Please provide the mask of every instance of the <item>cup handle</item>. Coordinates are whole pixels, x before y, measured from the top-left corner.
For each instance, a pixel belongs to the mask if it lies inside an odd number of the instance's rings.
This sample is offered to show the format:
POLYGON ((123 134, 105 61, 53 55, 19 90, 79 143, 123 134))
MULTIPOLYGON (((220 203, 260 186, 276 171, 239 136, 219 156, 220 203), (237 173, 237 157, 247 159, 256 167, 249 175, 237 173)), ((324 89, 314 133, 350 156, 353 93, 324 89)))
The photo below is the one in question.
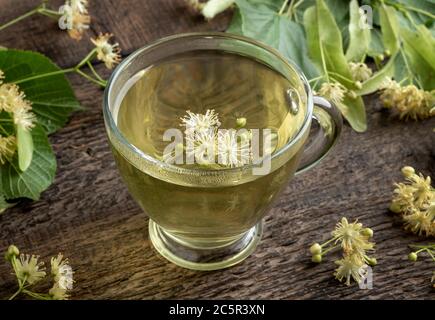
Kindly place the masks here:
POLYGON ((334 104, 323 98, 318 96, 314 96, 313 99, 314 104, 313 119, 318 123, 318 127, 316 131, 311 130, 308 140, 309 141, 304 150, 300 164, 295 174, 299 174, 304 172, 311 168, 327 155, 337 140, 342 130, 343 121, 340 112, 334 104))

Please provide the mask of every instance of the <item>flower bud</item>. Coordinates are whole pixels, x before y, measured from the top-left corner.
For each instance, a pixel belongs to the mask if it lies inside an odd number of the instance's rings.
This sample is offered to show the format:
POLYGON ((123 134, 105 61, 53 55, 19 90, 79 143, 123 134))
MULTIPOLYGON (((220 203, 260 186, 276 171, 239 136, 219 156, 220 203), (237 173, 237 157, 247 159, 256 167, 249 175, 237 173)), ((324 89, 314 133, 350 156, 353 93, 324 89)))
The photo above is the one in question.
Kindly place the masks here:
POLYGON ((402 174, 406 177, 410 177, 411 175, 415 174, 415 171, 413 167, 409 166, 406 166, 401 169, 402 174))
POLYGON ((373 257, 367 257, 366 260, 369 265, 373 266, 377 265, 377 259, 373 257))
POLYGON ((236 124, 238 128, 241 128, 245 126, 247 121, 245 117, 240 117, 242 118, 237 118, 236 120, 236 124))
POLYGON ((357 81, 356 80, 355 85, 358 89, 361 89, 362 87, 362 83, 359 81, 357 81))
POLYGON ((385 57, 383 54, 379 54, 378 56, 377 54, 377 58, 381 61, 383 61, 385 57))
POLYGON ((362 228, 361 234, 370 238, 373 237, 373 230, 370 228, 364 228, 363 230, 362 228))
POLYGON ((19 254, 20 253, 18 248, 14 245, 10 245, 5 255, 5 259, 8 261, 11 261, 14 256, 18 256, 19 254))
POLYGON ((401 211, 401 206, 397 203, 393 202, 393 204, 392 202, 389 208, 389 210, 395 213, 400 213, 401 211))
POLYGON ((322 256, 320 254, 316 254, 312 256, 312 262, 316 263, 320 263, 322 260, 322 256))
POLYGON ((387 49, 388 50, 384 50, 386 51, 384 52, 387 57, 391 56, 391 51, 387 49))
POLYGON ((317 243, 314 243, 310 248, 310 253, 313 255, 320 255, 322 251, 322 247, 317 243))
POLYGON ((409 260, 414 262, 417 261, 418 256, 416 252, 411 252, 408 256, 408 258, 409 260))

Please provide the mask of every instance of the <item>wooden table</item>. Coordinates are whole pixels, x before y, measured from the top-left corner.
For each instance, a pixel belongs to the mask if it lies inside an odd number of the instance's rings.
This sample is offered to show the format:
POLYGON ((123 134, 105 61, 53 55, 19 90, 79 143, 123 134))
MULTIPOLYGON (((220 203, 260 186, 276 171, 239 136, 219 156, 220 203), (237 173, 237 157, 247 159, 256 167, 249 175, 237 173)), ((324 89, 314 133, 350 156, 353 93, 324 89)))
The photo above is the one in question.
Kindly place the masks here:
MULTIPOLYGON (((335 150, 317 167, 293 180, 267 216, 263 238, 255 253, 242 263, 229 269, 205 273, 182 269, 168 262, 153 251, 147 232, 148 219, 131 198, 117 171, 107 143, 102 114, 102 90, 76 76, 70 78, 78 98, 86 109, 73 115, 68 125, 50 137, 58 160, 58 169, 55 183, 35 202, 25 201, 0 216, 0 251, 4 252, 9 244, 16 244, 24 252, 40 254, 45 259, 61 251, 68 257, 75 271, 74 299, 167 299, 186 298, 307 299, 435 299, 435 294, 430 285, 433 265, 427 258, 414 263, 407 261, 408 244, 418 242, 418 238, 404 232, 397 217, 388 211, 393 182, 401 179, 400 168, 404 165, 412 165, 420 171, 435 178, 434 120, 403 123, 391 117, 389 112, 382 109, 376 96, 367 97, 368 132, 357 135, 347 124, 335 150), (327 257, 321 265, 312 265, 307 249, 312 242, 324 240, 342 216, 358 220, 374 229, 379 264, 374 268, 374 289, 361 291, 357 285, 347 287, 333 278, 334 256, 327 257)), ((0 33, 0 46, 41 51, 63 67, 72 67, 93 47, 87 38, 100 32, 113 32, 122 47, 124 56, 155 39, 168 35, 189 31, 224 30, 232 14, 222 15, 209 23, 185 9, 183 1, 159 0, 91 0, 92 27, 81 42, 73 41, 51 20, 42 16, 34 16, 0 33)), ((0 24, 22 14, 39 3, 35 0, 0 0, 0 24)), ((4 261, 0 263, 0 298, 6 298, 15 291, 15 280, 8 265, 4 261)), ((96 68, 104 72, 104 65, 96 63, 96 68)), ((54 1, 54 8, 62 3, 54 1)))

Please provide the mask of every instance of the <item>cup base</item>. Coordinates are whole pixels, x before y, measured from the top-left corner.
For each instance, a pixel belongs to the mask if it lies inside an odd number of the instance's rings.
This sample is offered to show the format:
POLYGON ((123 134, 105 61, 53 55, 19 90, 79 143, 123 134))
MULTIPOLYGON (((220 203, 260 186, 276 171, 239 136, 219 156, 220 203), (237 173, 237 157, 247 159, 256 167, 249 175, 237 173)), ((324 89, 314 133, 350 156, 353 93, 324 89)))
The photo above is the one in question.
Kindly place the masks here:
POLYGON ((243 234, 230 241, 224 243, 209 245, 205 243, 188 243, 180 239, 168 232, 150 219, 149 222, 149 235, 154 248, 164 257, 171 262, 181 267, 194 270, 207 271, 222 269, 227 268, 239 263, 248 257, 255 249, 261 238, 263 226, 262 221, 243 234))

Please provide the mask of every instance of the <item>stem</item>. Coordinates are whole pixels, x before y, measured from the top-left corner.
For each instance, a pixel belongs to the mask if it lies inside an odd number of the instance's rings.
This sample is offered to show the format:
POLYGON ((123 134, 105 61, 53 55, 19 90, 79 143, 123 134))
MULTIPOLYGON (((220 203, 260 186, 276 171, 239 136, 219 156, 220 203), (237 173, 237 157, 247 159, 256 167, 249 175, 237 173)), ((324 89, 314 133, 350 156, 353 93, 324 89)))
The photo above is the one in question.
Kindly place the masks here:
POLYGON ((42 78, 60 74, 63 74, 75 71, 75 68, 67 68, 69 69, 60 70, 34 76, 26 78, 13 82, 14 84, 18 84, 29 81, 42 78))
POLYGON ((76 67, 76 69, 79 69, 80 68, 89 61, 91 60, 96 52, 96 48, 94 48, 94 49, 90 51, 86 57, 81 61, 80 61, 76 67))
POLYGON ((333 241, 337 240, 335 239, 337 238, 332 238, 330 239, 324 243, 320 245, 322 248, 327 245, 333 241))
POLYGON ((20 287, 11 297, 10 296, 8 300, 13 300, 16 296, 22 292, 22 288, 20 287))
POLYGON ((95 79, 78 69, 75 70, 75 71, 82 76, 92 82, 103 87, 103 89, 106 85, 106 84, 100 81, 95 79))
POLYGON ((63 15, 58 12, 53 10, 51 10, 42 8, 37 12, 40 14, 46 16, 55 20, 57 20, 63 15))
POLYGON ((427 249, 428 254, 430 255, 433 261, 435 261, 435 257, 430 249, 427 249))
POLYGON ((329 74, 333 76, 334 78, 337 77, 349 83, 354 84, 355 81, 347 78, 348 77, 345 77, 337 73, 333 72, 329 72, 329 74))
POLYGON ((322 62, 322 67, 325 74, 325 75, 327 82, 330 82, 328 72, 326 67, 326 63, 323 50, 323 46, 321 42, 320 44, 320 50, 322 62))
POLYGON ((332 250, 336 248, 337 248, 338 244, 336 245, 335 245, 327 249, 321 253, 322 256, 332 250))
POLYGON ((35 14, 39 12, 40 8, 40 5, 32 10, 14 19, 5 24, 0 26, 0 31, 22 20, 35 14))
POLYGON ((287 5, 289 0, 285 0, 283 4, 278 13, 278 15, 281 15, 284 11, 287 5))
POLYGON ((105 80, 101 78, 101 77, 94 68, 91 62, 90 64, 90 61, 87 61, 87 64, 89 68, 97 79, 100 81, 104 82, 105 80))
POLYGON ((323 78, 325 76, 322 75, 317 77, 316 77, 309 80, 307 81, 310 83, 314 81, 317 81, 323 78))
POLYGON ((34 298, 42 300, 51 300, 48 296, 40 294, 27 290, 24 289, 22 292, 34 298))

